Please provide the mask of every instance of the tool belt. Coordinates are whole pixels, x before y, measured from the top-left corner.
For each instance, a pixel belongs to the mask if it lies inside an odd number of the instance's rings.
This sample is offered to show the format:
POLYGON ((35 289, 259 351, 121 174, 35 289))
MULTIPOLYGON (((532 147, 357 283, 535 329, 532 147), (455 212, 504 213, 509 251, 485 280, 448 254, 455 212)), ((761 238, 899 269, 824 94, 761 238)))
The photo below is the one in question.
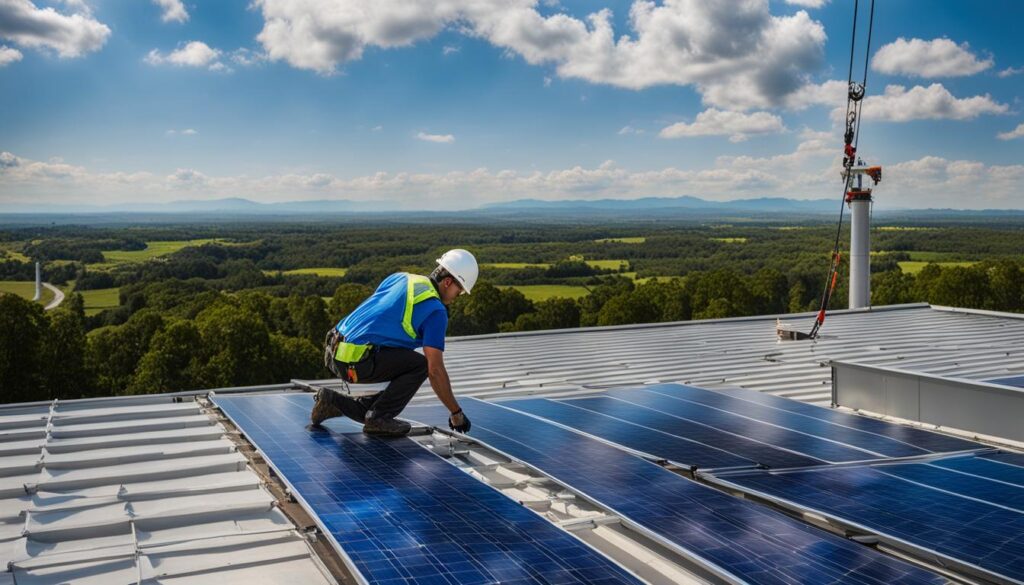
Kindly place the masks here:
POLYGON ((358 381, 355 371, 354 365, 365 359, 369 354, 373 346, 369 344, 357 344, 345 342, 343 337, 333 326, 327 333, 325 340, 324 359, 324 366, 335 375, 343 378, 347 377, 338 368, 338 362, 347 364, 346 373, 350 381, 354 382, 358 381))

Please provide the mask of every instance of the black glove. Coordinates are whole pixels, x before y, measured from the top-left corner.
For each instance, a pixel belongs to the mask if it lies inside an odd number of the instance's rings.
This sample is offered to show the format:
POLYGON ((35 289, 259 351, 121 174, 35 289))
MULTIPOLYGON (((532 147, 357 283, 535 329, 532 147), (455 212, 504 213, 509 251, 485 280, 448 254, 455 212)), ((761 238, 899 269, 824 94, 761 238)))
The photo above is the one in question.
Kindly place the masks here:
POLYGON ((467 416, 463 412, 461 408, 459 410, 451 414, 448 421, 450 429, 464 434, 469 432, 471 428, 471 423, 467 416), (461 423, 455 424, 454 419, 459 419, 461 423))

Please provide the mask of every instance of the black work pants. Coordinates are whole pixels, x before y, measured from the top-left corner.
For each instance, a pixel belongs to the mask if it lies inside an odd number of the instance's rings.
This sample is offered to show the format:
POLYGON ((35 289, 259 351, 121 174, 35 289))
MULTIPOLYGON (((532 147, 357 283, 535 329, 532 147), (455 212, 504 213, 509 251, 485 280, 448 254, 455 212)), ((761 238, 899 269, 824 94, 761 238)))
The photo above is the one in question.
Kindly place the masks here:
POLYGON ((337 370, 342 373, 342 378, 351 383, 374 383, 389 382, 388 386, 380 393, 355 399, 349 397, 331 393, 334 404, 348 417, 359 422, 364 422, 370 412, 370 418, 394 418, 404 409, 427 378, 428 367, 425 356, 411 349, 383 347, 377 347, 372 350, 369 356, 354 365, 356 377, 352 379, 349 372, 350 365, 342 362, 336 362, 337 370))

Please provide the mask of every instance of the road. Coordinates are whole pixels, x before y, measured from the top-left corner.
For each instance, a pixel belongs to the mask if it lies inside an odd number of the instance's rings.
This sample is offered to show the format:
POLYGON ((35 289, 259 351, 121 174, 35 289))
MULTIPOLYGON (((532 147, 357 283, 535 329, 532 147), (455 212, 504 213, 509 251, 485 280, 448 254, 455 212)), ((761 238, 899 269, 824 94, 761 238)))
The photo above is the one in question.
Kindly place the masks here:
POLYGON ((43 283, 41 285, 51 290, 54 294, 54 299, 48 304, 43 309, 48 311, 53 309, 60 305, 63 301, 65 297, 64 293, 61 290, 49 283, 43 283))

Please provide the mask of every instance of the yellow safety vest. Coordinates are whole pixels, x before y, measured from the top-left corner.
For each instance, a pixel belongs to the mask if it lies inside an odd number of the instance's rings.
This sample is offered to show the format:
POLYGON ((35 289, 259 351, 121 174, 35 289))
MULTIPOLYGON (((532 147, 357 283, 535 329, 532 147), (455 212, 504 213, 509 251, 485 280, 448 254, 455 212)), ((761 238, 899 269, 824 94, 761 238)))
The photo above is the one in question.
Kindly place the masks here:
MULTIPOLYGON (((432 298, 441 299, 429 278, 421 275, 405 274, 407 285, 407 291, 402 323, 403 329, 411 338, 416 339, 417 333, 412 324, 413 309, 416 304, 432 298)), ((345 363, 355 363, 361 361, 367 351, 371 348, 371 344, 355 344, 342 341, 338 346, 335 355, 336 360, 345 363)))

